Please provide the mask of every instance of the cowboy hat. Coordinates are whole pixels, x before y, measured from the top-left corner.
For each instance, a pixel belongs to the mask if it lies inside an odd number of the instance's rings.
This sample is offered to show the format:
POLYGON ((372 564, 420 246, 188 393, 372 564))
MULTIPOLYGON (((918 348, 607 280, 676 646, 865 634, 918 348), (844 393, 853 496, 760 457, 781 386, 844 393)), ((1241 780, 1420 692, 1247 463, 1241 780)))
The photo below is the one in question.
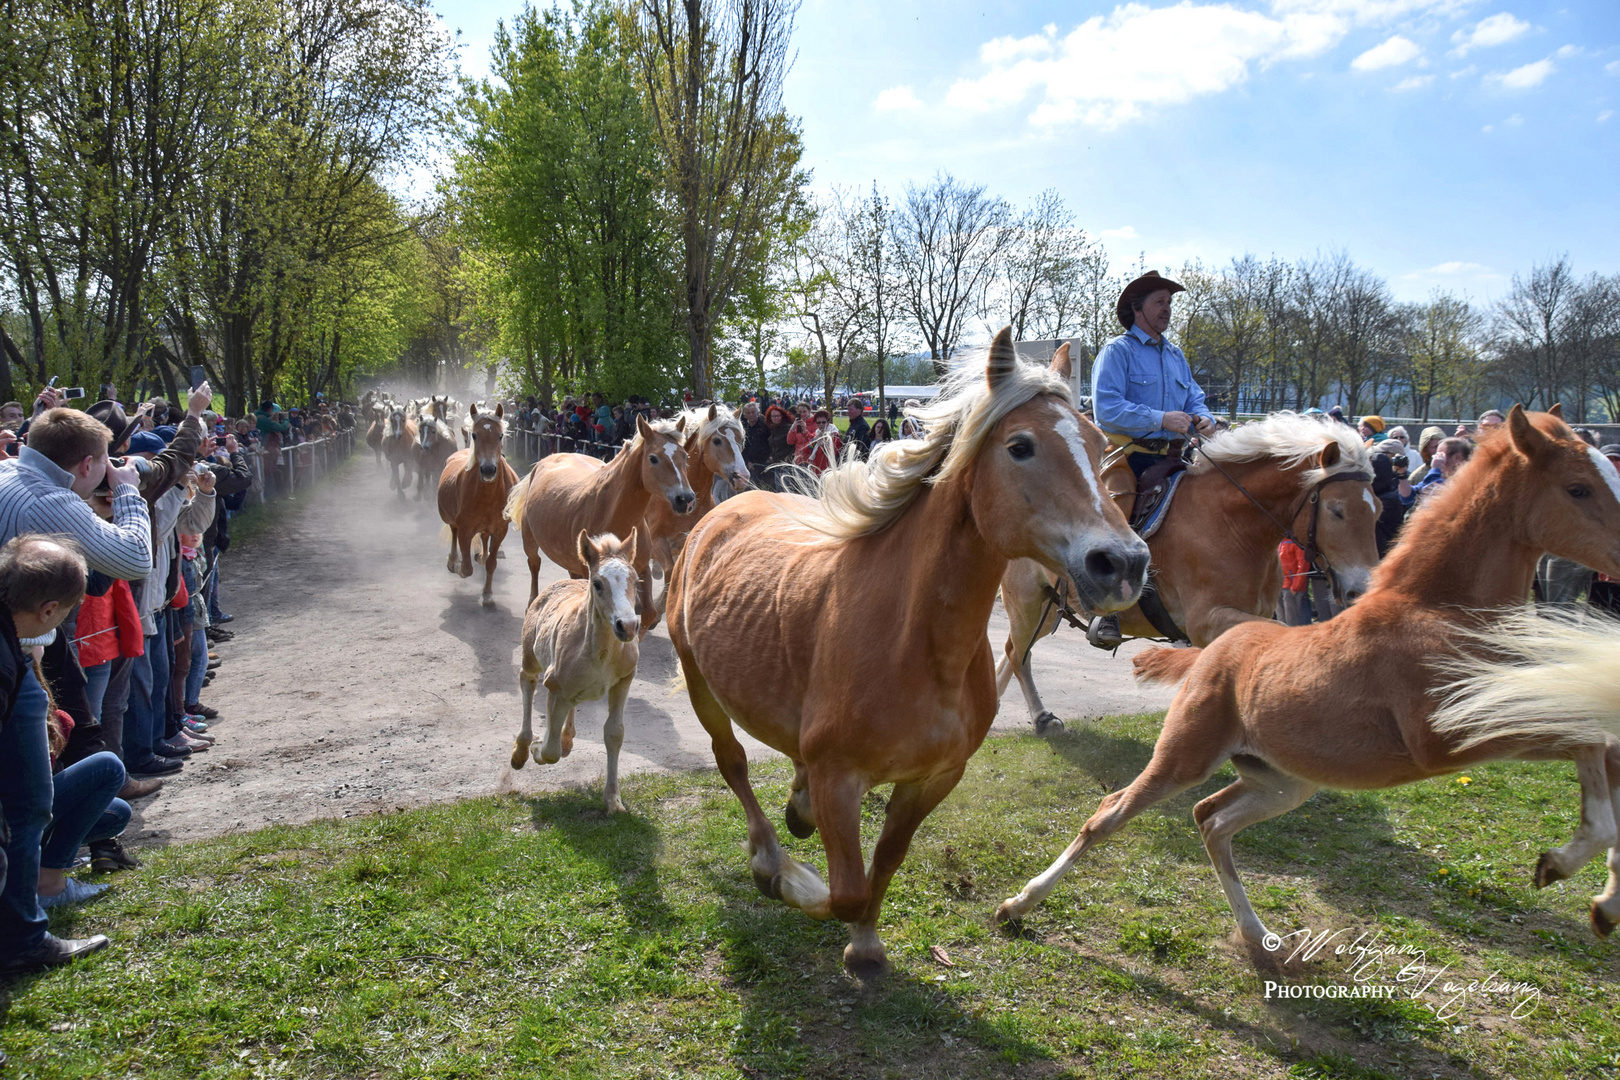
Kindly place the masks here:
POLYGON ((108 428, 112 435, 109 445, 109 450, 115 450, 140 427, 140 421, 128 419, 122 407, 118 402, 110 400, 101 400, 91 406, 85 411, 108 428))
POLYGON ((1170 279, 1161 277, 1157 271, 1150 270, 1127 284, 1120 295, 1116 305, 1116 314, 1122 326, 1128 330, 1135 324, 1132 308, 1134 301, 1160 290, 1167 290, 1172 294, 1186 291, 1184 286, 1170 279))

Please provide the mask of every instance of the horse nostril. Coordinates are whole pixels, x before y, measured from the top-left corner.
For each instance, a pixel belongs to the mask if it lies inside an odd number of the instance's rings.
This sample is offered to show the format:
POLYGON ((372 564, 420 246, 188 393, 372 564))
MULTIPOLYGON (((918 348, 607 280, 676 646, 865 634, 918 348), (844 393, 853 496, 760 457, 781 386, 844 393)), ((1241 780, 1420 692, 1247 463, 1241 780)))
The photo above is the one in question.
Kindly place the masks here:
POLYGON ((1110 583, 1120 580, 1126 571, 1125 561, 1112 551, 1097 549, 1085 555, 1084 566, 1089 576, 1099 583, 1110 583))

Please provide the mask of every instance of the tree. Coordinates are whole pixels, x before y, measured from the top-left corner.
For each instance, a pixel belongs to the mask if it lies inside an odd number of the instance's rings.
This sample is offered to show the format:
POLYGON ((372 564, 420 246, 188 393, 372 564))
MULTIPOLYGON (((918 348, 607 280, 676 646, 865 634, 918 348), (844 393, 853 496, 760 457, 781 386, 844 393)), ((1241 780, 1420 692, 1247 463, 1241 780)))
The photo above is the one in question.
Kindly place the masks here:
POLYGON ((1066 323, 1074 320, 1082 263, 1090 245, 1085 233, 1077 228, 1059 193, 1049 188, 1010 225, 1010 234, 992 268, 992 278, 986 293, 985 313, 994 323, 1011 325, 1015 340, 1024 340, 1027 336, 1060 337, 1066 323))
POLYGON ((880 411, 887 409, 886 386, 889 359, 895 350, 903 346, 904 338, 901 323, 904 299, 903 282, 898 273, 893 209, 874 184, 870 196, 859 205, 853 228, 853 257, 850 271, 860 282, 867 301, 867 314, 864 325, 869 337, 878 394, 877 406, 880 411))
POLYGON ((781 108, 782 83, 790 63, 788 51, 797 0, 639 0, 635 7, 635 50, 653 124, 653 140, 676 213, 683 260, 683 307, 690 354, 690 383, 698 399, 712 395, 712 348, 719 321, 752 264, 766 256, 768 226, 772 213, 807 183, 807 177, 796 169, 801 152, 797 123, 781 108))
POLYGON ((1479 357, 1476 339, 1483 321, 1479 313, 1464 299, 1436 289, 1427 303, 1419 306, 1411 320, 1411 339, 1407 348, 1408 364, 1407 378, 1414 412, 1425 422, 1430 418, 1432 406, 1439 396, 1450 396, 1454 401, 1470 385, 1479 357))
POLYGON ((1514 274, 1512 289, 1497 307, 1495 323, 1503 369, 1519 368, 1517 372, 1503 371, 1511 383, 1515 374, 1526 376, 1517 387, 1532 391, 1522 399, 1527 406, 1538 403, 1545 409, 1560 399, 1566 387, 1568 373, 1564 368, 1561 344, 1570 307, 1578 288, 1566 254, 1549 264, 1534 266, 1528 280, 1514 274))
POLYGON ((824 400, 831 406, 835 385, 857 338, 863 333, 870 303, 865 277, 858 270, 867 234, 860 202, 852 202, 843 192, 835 190, 830 198, 818 207, 815 221, 799 245, 793 265, 791 296, 793 313, 813 345, 821 365, 824 400))
POLYGON ((976 311, 984 289, 997 270, 997 261, 1010 240, 1009 209, 1003 200, 986 196, 984 186, 963 186, 946 173, 924 188, 908 185, 904 206, 896 216, 893 231, 897 264, 903 284, 905 302, 929 350, 937 375, 943 377, 956 351, 970 315, 976 311))

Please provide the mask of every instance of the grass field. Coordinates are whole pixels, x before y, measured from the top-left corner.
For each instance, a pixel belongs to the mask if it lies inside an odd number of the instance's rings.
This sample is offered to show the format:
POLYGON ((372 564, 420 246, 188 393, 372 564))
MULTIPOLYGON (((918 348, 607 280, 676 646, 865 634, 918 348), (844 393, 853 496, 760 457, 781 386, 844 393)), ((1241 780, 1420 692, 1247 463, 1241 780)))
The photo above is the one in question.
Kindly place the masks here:
MULTIPOLYGON (((1148 758, 1159 717, 1111 718, 1052 740, 1008 736, 987 741, 957 792, 925 823, 888 897, 883 932, 896 972, 868 987, 842 973, 843 926, 817 923, 756 893, 741 849, 742 813, 715 773, 629 779, 624 792, 631 814, 608 819, 596 790, 480 800, 364 820, 275 829, 169 849, 119 879, 109 898, 55 921, 57 933, 108 932, 114 946, 86 963, 12 984, 0 1036, 13 1077, 928 1077, 1540 1077, 1613 1076, 1620 1067, 1614 947, 1591 936, 1584 911, 1601 867, 1538 894, 1526 885, 1539 850, 1567 839, 1577 823, 1577 790, 1568 766, 1497 766, 1384 794, 1319 794, 1298 811, 1240 835, 1236 853, 1259 911, 1274 930, 1377 932, 1378 946, 1422 950, 1427 975, 1398 982, 1411 953, 1364 972, 1370 983, 1400 987, 1394 1000, 1264 1000, 1264 980, 1325 986, 1351 984, 1350 963, 1332 947, 1280 968, 1233 943, 1231 919, 1190 820, 1189 807, 1223 778, 1143 816, 1074 871, 1017 933, 989 926, 992 908, 1053 858, 1106 791, 1125 783, 1148 758), (1518 992, 1462 994, 1451 1015, 1443 985, 1495 974, 1518 992)), ((780 808, 790 773, 770 765, 755 772, 763 804, 780 808)), ((818 841, 791 841, 794 853, 822 865, 818 841)), ((884 804, 869 796, 868 832, 873 836, 884 804)))

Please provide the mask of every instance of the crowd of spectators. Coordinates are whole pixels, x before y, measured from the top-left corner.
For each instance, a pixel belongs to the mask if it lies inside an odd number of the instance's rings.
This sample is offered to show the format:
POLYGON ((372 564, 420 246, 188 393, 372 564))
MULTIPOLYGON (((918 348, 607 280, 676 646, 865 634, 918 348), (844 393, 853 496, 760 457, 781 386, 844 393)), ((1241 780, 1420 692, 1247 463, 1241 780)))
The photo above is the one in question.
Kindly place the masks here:
POLYGON ((83 410, 65 407, 65 392, 47 387, 27 412, 17 401, 0 405, 0 855, 0 975, 60 964, 107 946, 106 936, 64 940, 48 933, 48 908, 90 901, 108 886, 71 876, 82 865, 96 876, 135 869, 140 861, 119 841, 136 801, 150 795, 216 742, 219 712, 202 701, 221 659, 212 649, 232 638, 220 602, 220 561, 230 546, 230 521, 256 483, 276 484, 278 474, 300 467, 296 455, 262 457, 259 470, 249 462, 256 450, 313 444, 355 425, 350 406, 284 410, 267 401, 254 417, 226 418, 211 411, 212 391, 204 382, 178 407, 159 397, 127 409, 108 385, 103 399, 83 410))

